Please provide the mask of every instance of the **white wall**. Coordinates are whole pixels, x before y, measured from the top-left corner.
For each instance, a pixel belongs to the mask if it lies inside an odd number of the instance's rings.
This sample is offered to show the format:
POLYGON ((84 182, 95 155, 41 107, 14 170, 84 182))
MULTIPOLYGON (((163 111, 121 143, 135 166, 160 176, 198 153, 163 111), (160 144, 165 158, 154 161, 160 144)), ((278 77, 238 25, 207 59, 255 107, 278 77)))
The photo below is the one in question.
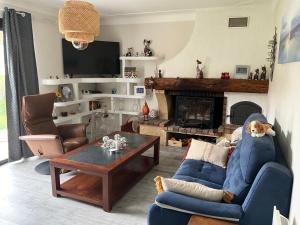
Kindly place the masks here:
MULTIPOLYGON (((49 76, 57 76, 63 77, 63 66, 61 44, 61 36, 58 30, 57 20, 56 16, 50 15, 45 11, 30 10, 35 7, 31 7, 19 1, 16 5, 14 1, 10 3, 0 3, 0 7, 2 8, 6 7, 28 12, 31 13, 32 18, 32 22, 34 42, 35 52, 39 82, 44 78, 49 78, 49 76)), ((48 87, 40 85, 40 92, 42 93, 54 90, 55 88, 48 87)))
POLYGON ((37 68, 40 85, 40 92, 43 93, 54 90, 54 87, 45 86, 41 85, 41 80, 46 78, 58 76, 62 78, 63 76, 63 64, 61 42, 62 37, 58 31, 58 26, 56 22, 52 20, 45 19, 41 19, 34 17, 32 22, 33 24, 33 29, 34 41, 36 57, 37 68))
MULTIPOLYGON (((151 19, 145 20, 143 16, 136 16, 135 21, 131 16, 118 21, 114 18, 105 18, 105 25, 101 30, 101 39, 119 41, 122 43, 122 52, 125 53, 128 47, 133 47, 140 52, 143 48, 142 43, 142 39, 147 38, 153 40, 152 47, 156 54, 166 57, 162 62, 158 62, 159 66, 164 72, 164 77, 195 77, 196 58, 205 62, 205 77, 220 77, 221 72, 229 72, 233 74, 236 65, 250 65, 252 70, 263 65, 267 65, 268 49, 267 45, 273 34, 272 11, 269 5, 264 4, 260 5, 241 7, 206 9, 197 10, 193 16, 185 17, 189 19, 182 21, 179 20, 159 22, 160 15, 156 16, 152 16, 154 23, 151 19), (249 16, 249 28, 228 28, 228 17, 249 16)), ((235 93, 228 95, 234 99, 229 99, 229 103, 237 101, 240 97, 241 102, 248 98, 261 106, 267 113, 267 95, 247 94, 235 93)), ((147 64, 144 69, 144 73, 146 77, 152 76, 154 72, 155 64, 147 64)), ((150 108, 157 108, 157 104, 155 98, 147 98, 150 108)), ((228 112, 231 105, 228 103, 228 112)), ((179 13, 178 17, 182 18, 179 13)))
MULTIPOLYGON (((300 113, 300 105, 299 101, 300 93, 300 78, 299 74, 300 68, 300 62, 294 62, 296 63, 281 64, 283 65, 277 64, 275 70, 274 79, 270 86, 270 90, 268 98, 269 111, 268 114, 270 121, 277 121, 279 124, 281 129, 281 133, 276 133, 279 137, 283 149, 294 174, 294 183, 290 219, 292 225, 300 224, 300 216, 299 212, 300 204, 300 170, 299 166, 300 162, 300 131, 299 127, 300 121, 299 117, 300 113)), ((286 0, 284 1, 280 1, 277 8, 275 16, 275 22, 280 31, 282 16, 287 15, 297 6, 299 10, 300 0, 286 0)))

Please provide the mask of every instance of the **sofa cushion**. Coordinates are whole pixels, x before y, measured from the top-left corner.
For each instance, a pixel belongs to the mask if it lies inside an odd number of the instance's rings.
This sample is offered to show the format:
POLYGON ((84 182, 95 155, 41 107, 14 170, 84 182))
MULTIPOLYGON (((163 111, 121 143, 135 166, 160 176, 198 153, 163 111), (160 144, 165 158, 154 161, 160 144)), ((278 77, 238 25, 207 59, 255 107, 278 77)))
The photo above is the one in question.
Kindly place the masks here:
POLYGON ((233 202, 241 204, 244 200, 257 174, 262 166, 267 162, 273 161, 275 158, 275 151, 274 147, 273 138, 267 135, 263 137, 257 138, 252 136, 246 132, 246 128, 249 122, 254 120, 258 120, 267 123, 266 119, 263 115, 259 114, 252 114, 246 121, 243 128, 243 139, 238 144, 236 148, 227 165, 226 178, 224 182, 223 189, 230 192, 234 193, 235 195, 233 202))
POLYGON ((240 161, 241 142, 239 142, 231 156, 229 160, 226 172, 226 178, 223 185, 223 189, 230 192, 234 193, 234 198, 232 202, 238 204, 242 204, 250 188, 249 184, 247 184, 243 178, 241 169, 239 161, 240 161))
MULTIPOLYGON (((181 165, 178 170, 177 170, 175 175, 176 177, 181 176, 189 177, 207 181, 211 183, 213 183, 222 186, 225 179, 226 174, 226 170, 223 168, 213 164, 206 162, 198 160, 188 159, 186 159, 181 165)), ((197 182, 203 184, 202 181, 197 182)), ((185 179, 184 179, 186 181, 190 181, 185 179)), ((196 182, 198 181, 194 181, 192 182, 196 182)))
POLYGON ((273 138, 272 136, 266 135, 262 137, 256 138, 258 137, 253 137, 249 134, 246 131, 248 125, 250 121, 258 120, 264 123, 268 123, 266 118, 261 114, 256 113, 249 116, 246 121, 243 127, 243 137, 240 156, 240 163, 242 174, 244 178, 247 183, 252 183, 260 169, 266 162, 275 161, 275 148, 273 138))

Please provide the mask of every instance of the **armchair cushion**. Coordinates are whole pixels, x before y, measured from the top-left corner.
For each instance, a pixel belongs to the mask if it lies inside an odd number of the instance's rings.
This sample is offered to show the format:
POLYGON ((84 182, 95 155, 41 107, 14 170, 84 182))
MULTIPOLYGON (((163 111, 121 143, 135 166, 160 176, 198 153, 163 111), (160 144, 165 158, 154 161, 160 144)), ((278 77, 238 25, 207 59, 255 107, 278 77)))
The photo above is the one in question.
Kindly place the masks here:
POLYGON ((188 213, 196 215, 203 215, 209 217, 219 218, 221 219, 233 221, 237 221, 241 218, 242 214, 242 206, 235 204, 229 204, 216 202, 212 202, 199 199, 171 192, 163 192, 156 197, 156 204, 162 208, 171 209, 176 211, 188 213))
POLYGON ((82 137, 86 137, 86 124, 80 123, 82 124, 68 124, 57 126, 58 131, 63 140, 69 139, 72 138, 82 137))
POLYGON ((78 137, 74 138, 69 138, 63 141, 63 147, 65 152, 67 152, 74 149, 79 147, 83 145, 88 143, 88 139, 85 137, 78 137))
POLYGON ((56 157, 62 154, 63 154, 63 150, 61 141, 58 135, 28 135, 26 136, 20 136, 19 139, 25 141, 32 151, 34 155, 50 158, 56 157))

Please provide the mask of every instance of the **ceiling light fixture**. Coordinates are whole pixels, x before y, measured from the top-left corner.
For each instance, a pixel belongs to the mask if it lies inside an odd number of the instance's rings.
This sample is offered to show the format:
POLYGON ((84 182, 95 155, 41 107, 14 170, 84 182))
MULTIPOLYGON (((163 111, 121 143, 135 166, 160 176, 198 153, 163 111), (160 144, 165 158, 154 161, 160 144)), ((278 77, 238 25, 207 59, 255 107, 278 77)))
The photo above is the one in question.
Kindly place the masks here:
POLYGON ((72 42, 73 47, 79 50, 83 50, 87 48, 89 43, 94 42, 95 37, 99 35, 100 25, 100 16, 93 5, 87 2, 78 0, 69 0, 65 2, 64 7, 59 10, 58 20, 60 33, 64 34, 66 40, 72 42))

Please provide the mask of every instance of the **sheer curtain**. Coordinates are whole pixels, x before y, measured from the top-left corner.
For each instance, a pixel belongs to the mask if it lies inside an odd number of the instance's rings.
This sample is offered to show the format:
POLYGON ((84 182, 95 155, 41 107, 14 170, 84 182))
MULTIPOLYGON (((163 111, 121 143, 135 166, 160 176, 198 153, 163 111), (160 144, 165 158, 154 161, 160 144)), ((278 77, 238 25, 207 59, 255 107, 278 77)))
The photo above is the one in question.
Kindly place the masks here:
POLYGON ((3 26, 5 61, 6 91, 8 135, 9 161, 13 161, 18 160, 24 157, 28 157, 32 155, 30 151, 23 142, 19 141, 18 137, 24 134, 21 118, 21 107, 22 97, 26 95, 38 94, 39 90, 35 56, 33 38, 31 15, 25 12, 18 12, 13 9, 4 8, 3 19, 3 26))

